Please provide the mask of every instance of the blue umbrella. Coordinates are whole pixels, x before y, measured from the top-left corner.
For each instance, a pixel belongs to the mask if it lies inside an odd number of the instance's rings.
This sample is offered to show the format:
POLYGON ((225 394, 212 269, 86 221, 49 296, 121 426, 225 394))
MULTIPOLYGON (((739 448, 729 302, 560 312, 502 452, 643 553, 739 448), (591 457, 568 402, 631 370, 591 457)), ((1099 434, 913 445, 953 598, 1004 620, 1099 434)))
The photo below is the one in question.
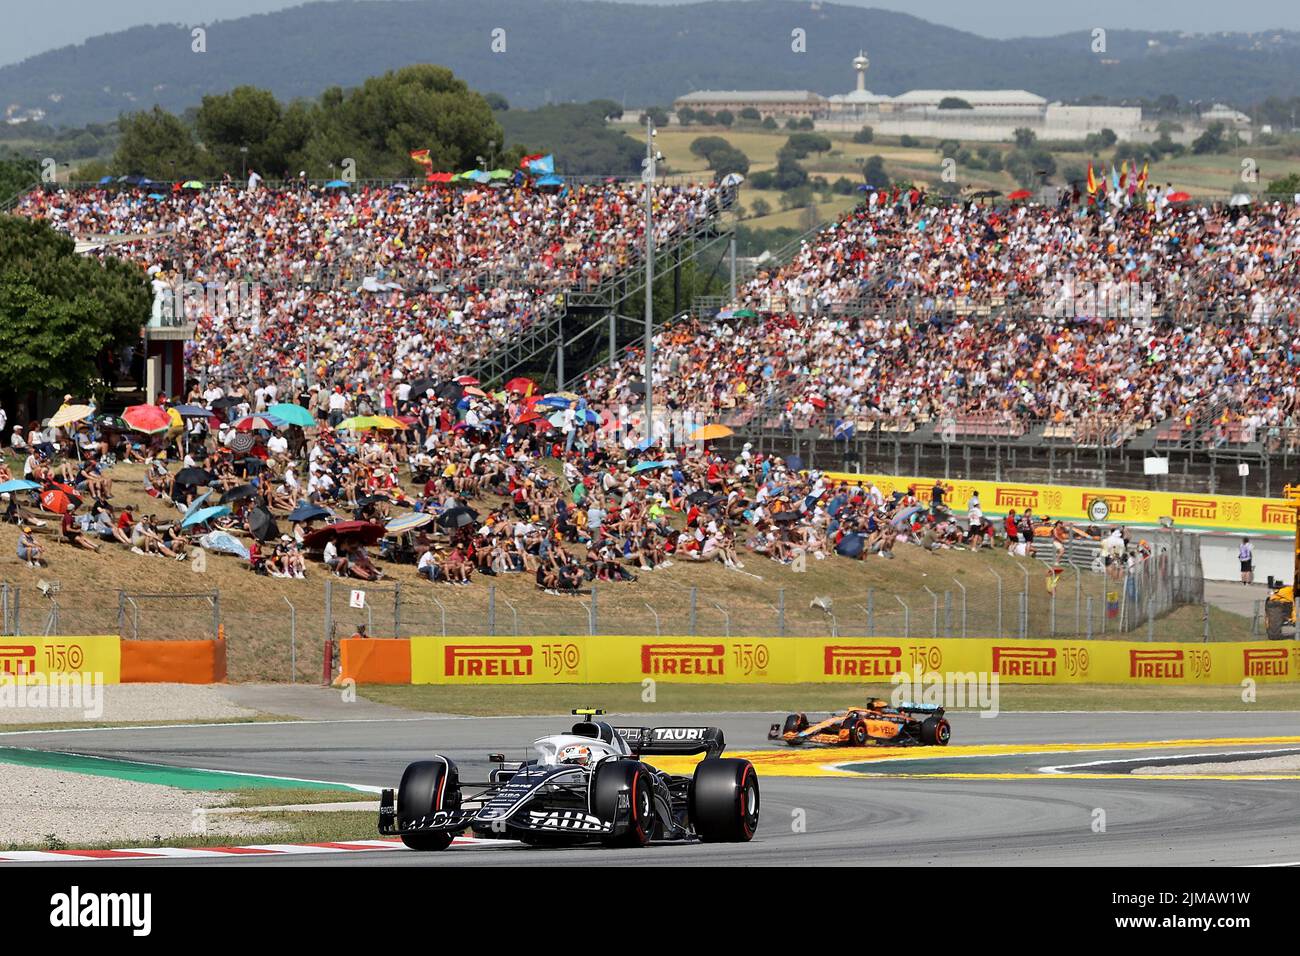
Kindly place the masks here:
POLYGON ((218 517, 230 514, 231 510, 228 504, 210 507, 206 507, 186 516, 182 521, 181 527, 185 528, 204 523, 218 517))
POLYGON ((115 177, 109 176, 103 176, 98 182, 99 185, 105 185, 113 182, 115 177))
POLYGON ((332 512, 321 506, 303 502, 298 505, 288 516, 288 520, 292 523, 296 523, 321 518, 328 518, 333 517, 332 512))
POLYGON ((791 471, 801 471, 804 467, 804 463, 801 457, 796 455, 792 455, 785 458, 785 463, 791 471))
POLYGON ((341 188, 344 189, 349 188, 351 184, 346 181, 336 179, 330 181, 325 184, 325 189, 337 189, 341 188))
POLYGON ((855 558, 859 557, 864 549, 865 541, 862 535, 855 533, 851 533, 845 535, 835 547, 836 553, 842 556, 850 558, 855 558))
POLYGON ((535 185, 539 187, 547 187, 563 185, 564 179, 557 175, 552 174, 540 177, 535 181, 535 185))
POLYGON ((601 421, 601 416, 590 409, 582 409, 582 416, 589 424, 599 424, 601 421))
POLYGON ((214 414, 212 410, 201 406, 189 404, 181 404, 172 406, 182 418, 206 418, 214 414))
POLYGON ((267 410, 267 414, 276 418, 290 425, 296 425, 304 427, 311 427, 316 424, 309 411, 301 405, 290 403, 281 403, 270 406, 267 410))
POLYGON ((535 404, 552 408, 567 408, 574 404, 571 400, 558 396, 549 396, 542 399, 535 404))
POLYGON ((207 500, 214 492, 212 489, 195 498, 190 504, 184 514, 184 518, 188 518, 202 507, 207 500))
POLYGON ((15 479, 0 484, 0 493, 9 493, 40 489, 41 485, 31 481, 23 479, 15 479))
POLYGON ((393 519, 386 524, 386 532, 394 534, 414 530, 434 521, 434 515, 427 512, 414 512, 393 519))
POLYGON ((249 559, 249 552, 247 548, 227 532, 212 532, 202 536, 199 540, 200 546, 208 550, 235 555, 245 560, 249 559))
POLYGON ((632 469, 632 473, 636 474, 647 471, 657 469, 671 467, 676 462, 666 461, 653 461, 649 462, 641 462, 632 469))

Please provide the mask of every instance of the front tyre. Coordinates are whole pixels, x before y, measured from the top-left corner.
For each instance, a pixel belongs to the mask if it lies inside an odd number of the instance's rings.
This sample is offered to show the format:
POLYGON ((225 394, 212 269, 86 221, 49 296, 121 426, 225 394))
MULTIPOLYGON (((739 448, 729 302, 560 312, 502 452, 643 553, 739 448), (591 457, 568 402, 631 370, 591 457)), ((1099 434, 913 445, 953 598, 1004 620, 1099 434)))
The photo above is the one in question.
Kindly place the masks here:
MULTIPOLYGON (((396 819, 399 828, 403 828, 434 812, 459 809, 461 796, 456 765, 452 761, 441 757, 434 760, 414 762, 407 767, 400 782, 396 799, 396 819)), ((452 843, 453 833, 445 831, 430 831, 401 834, 401 840, 409 848, 422 851, 444 850, 452 843)))
POLYGON ((642 763, 628 760, 609 760, 597 766, 592 783, 592 808, 595 815, 606 821, 618 822, 620 795, 626 795, 626 828, 603 841, 609 846, 642 847, 649 843, 655 822, 653 778, 642 763))
POLYGON ((951 735, 950 723, 944 718, 936 716, 931 716, 922 723, 920 730, 920 738, 922 743, 926 745, 941 746, 948 745, 951 735))
POLYGON ((753 839, 758 823, 760 800, 757 772, 748 760, 733 758, 706 759, 697 764, 689 794, 689 815, 696 833, 703 842, 747 842, 753 839))

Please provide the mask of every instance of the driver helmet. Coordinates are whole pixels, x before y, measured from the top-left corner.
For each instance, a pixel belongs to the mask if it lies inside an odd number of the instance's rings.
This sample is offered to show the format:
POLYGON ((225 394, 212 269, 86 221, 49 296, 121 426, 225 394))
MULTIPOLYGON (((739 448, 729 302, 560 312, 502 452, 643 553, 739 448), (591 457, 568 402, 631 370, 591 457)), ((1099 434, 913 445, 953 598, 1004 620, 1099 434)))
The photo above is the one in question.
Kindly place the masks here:
POLYGON ((591 747, 584 745, 571 745, 561 749, 558 755, 558 763, 582 766, 587 766, 592 762, 593 752, 591 747))

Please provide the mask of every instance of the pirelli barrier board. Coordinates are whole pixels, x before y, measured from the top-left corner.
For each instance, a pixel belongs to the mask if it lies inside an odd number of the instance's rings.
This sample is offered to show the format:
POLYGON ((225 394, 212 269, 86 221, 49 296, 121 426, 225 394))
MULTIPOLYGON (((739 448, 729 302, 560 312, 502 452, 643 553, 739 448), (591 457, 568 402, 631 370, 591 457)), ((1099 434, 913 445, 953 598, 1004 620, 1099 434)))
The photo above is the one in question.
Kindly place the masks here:
POLYGON ((531 638, 435 638, 342 640, 343 676, 364 683, 467 684, 582 683, 638 683, 648 678, 670 682, 715 683, 885 683, 896 673, 970 672, 996 675, 1006 683, 1180 684, 1236 684, 1248 677, 1261 682, 1293 682, 1300 679, 1300 644, 1293 642, 1181 643, 1097 640, 1032 641, 977 639, 730 638, 566 637, 531 638), (409 649, 410 671, 393 663, 409 649), (378 644, 386 645, 383 656, 366 652, 378 644))
POLYGON ((52 677, 74 675, 106 684, 171 682, 205 684, 226 680, 226 646, 224 640, 122 640, 117 636, 60 636, 46 637, 0 636, 0 681, 10 685, 48 683, 52 677))
MULTIPOLYGON (((1157 525, 1161 517, 1171 517, 1179 528, 1226 531, 1234 533, 1292 535, 1295 527, 1295 505, 1285 500, 1235 496, 1172 493, 1127 489, 1107 489, 1071 486, 950 479, 942 481, 949 505, 963 511, 973 493, 978 492, 983 512, 993 516, 1004 516, 1009 511, 1031 509, 1034 513, 1077 522, 1157 525)), ((911 492, 927 503, 937 476, 928 477, 826 472, 827 479, 866 485, 873 482, 886 497, 896 491, 911 492)))

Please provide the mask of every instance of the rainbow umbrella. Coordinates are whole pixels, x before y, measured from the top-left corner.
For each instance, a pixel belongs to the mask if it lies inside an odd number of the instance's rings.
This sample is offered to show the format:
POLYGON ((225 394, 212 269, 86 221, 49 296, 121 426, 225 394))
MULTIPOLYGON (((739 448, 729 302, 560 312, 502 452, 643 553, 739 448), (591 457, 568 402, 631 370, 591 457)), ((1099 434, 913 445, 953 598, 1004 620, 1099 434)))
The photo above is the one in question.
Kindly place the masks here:
POLYGON ((50 419, 50 426, 60 427, 80 421, 93 414, 93 410, 90 406, 77 404, 79 405, 63 405, 50 419))
POLYGON ((166 431, 173 424, 168 410, 156 405, 135 405, 125 409, 121 417, 131 429, 148 434, 154 434, 166 431))

